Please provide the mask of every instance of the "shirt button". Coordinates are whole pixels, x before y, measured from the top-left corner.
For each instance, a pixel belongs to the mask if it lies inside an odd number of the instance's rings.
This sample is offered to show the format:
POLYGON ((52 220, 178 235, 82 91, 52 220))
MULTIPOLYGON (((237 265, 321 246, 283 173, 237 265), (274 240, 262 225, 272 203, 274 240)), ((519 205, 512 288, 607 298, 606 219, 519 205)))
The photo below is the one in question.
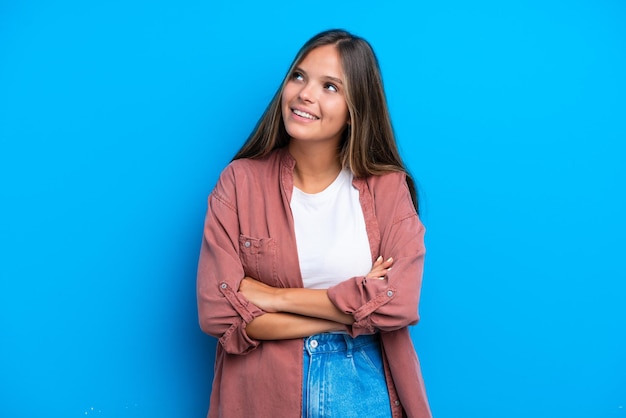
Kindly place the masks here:
POLYGON ((247 240, 244 244, 245 247, 248 248, 251 246, 251 243, 248 241, 247 240))
POLYGON ((219 286, 223 289, 226 289, 227 288, 227 284, 225 283, 223 283, 219 286))
POLYGON ((389 297, 393 296, 393 291, 389 290, 387 292, 387 296, 389 297))
POLYGON ((314 349, 318 347, 318 343, 317 340, 311 340, 310 343, 310 347, 314 349))
POLYGON ((396 402, 394 402, 396 406, 399 406, 400 404, 401 403, 397 400, 394 401, 396 402))

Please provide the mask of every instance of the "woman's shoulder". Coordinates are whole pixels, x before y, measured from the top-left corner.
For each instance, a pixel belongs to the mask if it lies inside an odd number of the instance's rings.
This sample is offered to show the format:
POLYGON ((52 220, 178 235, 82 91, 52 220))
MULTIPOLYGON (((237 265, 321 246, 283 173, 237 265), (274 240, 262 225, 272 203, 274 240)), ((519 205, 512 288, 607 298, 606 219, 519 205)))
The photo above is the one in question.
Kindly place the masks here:
POLYGON ((392 171, 377 175, 373 175, 369 176, 364 179, 367 183, 371 189, 398 190, 398 188, 406 188, 408 189, 406 181, 407 176, 405 172, 399 171, 392 171))
POLYGON ((242 158, 231 161, 222 171, 213 192, 224 196, 228 196, 233 194, 235 190, 260 190, 264 184, 273 184, 272 179, 279 177, 279 167, 282 157, 278 149, 263 157, 255 158, 242 158))
POLYGON ((411 196, 407 181, 407 173, 400 171, 395 171, 377 175, 373 175, 363 179, 367 184, 367 189, 371 195, 376 212, 380 214, 387 214, 389 221, 393 222, 417 214, 411 196))

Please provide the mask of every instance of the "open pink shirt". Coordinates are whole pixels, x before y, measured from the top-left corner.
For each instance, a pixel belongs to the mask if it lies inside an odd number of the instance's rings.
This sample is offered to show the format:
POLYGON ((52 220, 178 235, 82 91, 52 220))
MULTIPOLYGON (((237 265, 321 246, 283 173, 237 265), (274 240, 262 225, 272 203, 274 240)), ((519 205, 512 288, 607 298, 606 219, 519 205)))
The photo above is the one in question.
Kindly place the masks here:
MULTIPOLYGON (((209 199, 198 269, 197 288, 199 319, 202 330, 218 339, 213 386, 208 417, 301 417, 303 339, 261 341, 250 338, 246 332, 246 324, 264 313, 238 292, 240 281, 247 275, 275 287, 302 287, 292 214, 289 205, 293 188, 293 169, 296 162, 285 149, 278 149, 261 159, 242 159, 231 162, 222 173, 209 199)), ((424 258, 424 228, 415 211, 403 172, 352 180, 359 191, 373 261, 380 255, 394 258, 394 264, 385 281, 367 280, 363 276, 350 278, 328 289, 329 298, 341 310, 353 316, 355 321, 349 330, 353 336, 380 332, 383 349, 383 355, 393 417, 431 417, 418 360, 407 326, 416 324, 419 318, 418 309, 424 258)))

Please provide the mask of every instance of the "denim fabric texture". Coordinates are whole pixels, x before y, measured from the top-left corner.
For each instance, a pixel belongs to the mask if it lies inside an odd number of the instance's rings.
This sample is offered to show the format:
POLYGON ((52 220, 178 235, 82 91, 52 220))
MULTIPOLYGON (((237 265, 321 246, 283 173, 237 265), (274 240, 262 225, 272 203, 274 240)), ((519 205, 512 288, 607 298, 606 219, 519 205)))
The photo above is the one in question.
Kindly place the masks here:
POLYGON ((303 354, 303 405, 302 418, 338 417, 345 418, 357 417, 391 418, 390 400, 384 373, 379 334, 363 335, 353 338, 346 334, 332 334, 324 333, 305 338, 303 354))

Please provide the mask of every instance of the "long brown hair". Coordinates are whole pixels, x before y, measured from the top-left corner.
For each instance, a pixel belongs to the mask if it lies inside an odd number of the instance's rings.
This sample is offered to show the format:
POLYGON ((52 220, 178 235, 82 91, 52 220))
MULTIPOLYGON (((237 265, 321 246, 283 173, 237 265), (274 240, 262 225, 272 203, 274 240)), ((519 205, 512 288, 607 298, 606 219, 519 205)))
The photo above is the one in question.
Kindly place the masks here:
POLYGON ((350 116, 350 124, 344 132, 340 152, 343 167, 349 167, 355 177, 365 177, 392 172, 404 172, 415 208, 419 209, 415 184, 400 156, 389 114, 379 64, 371 45, 364 39, 343 30, 328 30, 318 34, 305 43, 296 56, 278 90, 245 143, 232 160, 247 158, 258 158, 266 155, 274 149, 286 146, 290 139, 282 121, 281 100, 284 87, 295 69, 311 50, 324 45, 335 45, 341 58, 344 76, 345 96, 350 116))

